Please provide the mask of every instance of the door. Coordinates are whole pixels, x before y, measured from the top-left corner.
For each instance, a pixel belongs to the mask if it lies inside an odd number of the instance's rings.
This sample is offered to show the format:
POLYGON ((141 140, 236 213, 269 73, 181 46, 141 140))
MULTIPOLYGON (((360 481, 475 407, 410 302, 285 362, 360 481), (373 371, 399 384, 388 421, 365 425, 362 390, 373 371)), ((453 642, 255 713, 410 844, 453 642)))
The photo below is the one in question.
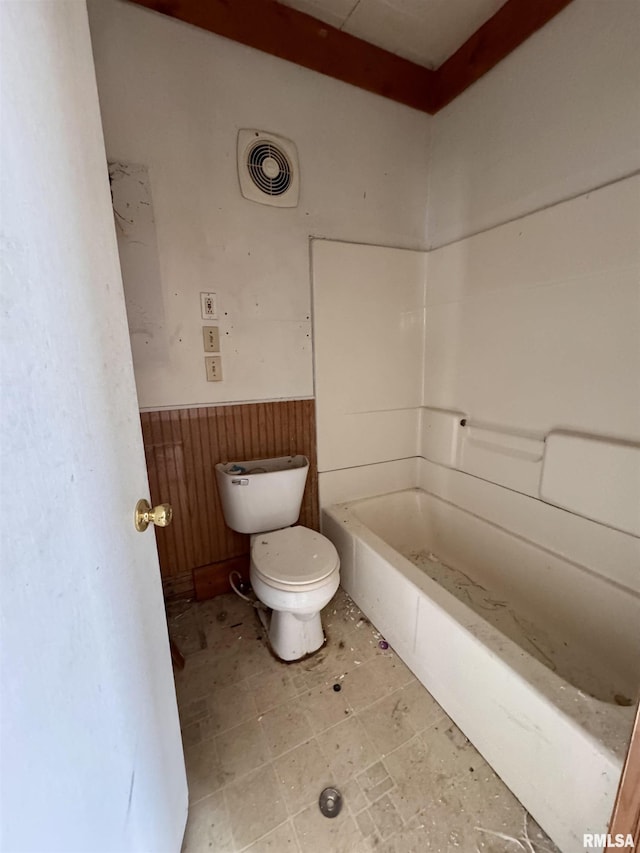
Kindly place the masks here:
POLYGON ((0 1, 2 145, 2 320, 1 553, 0 786, 0 848, 6 852, 179 851, 186 818, 187 792, 154 533, 137 533, 132 520, 135 505, 148 491, 85 4, 76 0, 12 2, 0 1))

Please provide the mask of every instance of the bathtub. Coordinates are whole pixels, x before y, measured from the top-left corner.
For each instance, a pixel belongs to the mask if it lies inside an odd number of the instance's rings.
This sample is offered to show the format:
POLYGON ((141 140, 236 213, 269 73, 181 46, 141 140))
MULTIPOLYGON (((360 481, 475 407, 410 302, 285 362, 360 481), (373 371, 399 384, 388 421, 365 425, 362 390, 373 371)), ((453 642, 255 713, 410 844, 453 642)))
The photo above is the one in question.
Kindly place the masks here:
POLYGON ((640 596, 637 591, 505 528, 483 516, 481 505, 472 511, 418 488, 323 508, 323 532, 335 543, 341 558, 341 583, 362 610, 564 853, 584 852, 583 833, 606 833, 631 730, 640 677, 640 596))

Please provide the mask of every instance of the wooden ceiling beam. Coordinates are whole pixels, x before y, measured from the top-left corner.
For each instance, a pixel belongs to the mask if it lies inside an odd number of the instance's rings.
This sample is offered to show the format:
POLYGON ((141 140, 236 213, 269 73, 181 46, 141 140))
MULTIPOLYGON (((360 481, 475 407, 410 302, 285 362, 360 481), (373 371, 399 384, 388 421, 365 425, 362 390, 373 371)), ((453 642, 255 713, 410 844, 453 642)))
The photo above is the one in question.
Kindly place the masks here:
POLYGON ((435 114, 495 66, 569 4, 573 0, 508 0, 505 4, 488 20, 450 57, 435 72, 435 96, 431 106, 435 114))
POLYGON ((434 72, 273 0, 129 0, 139 5, 217 34, 430 114, 436 113, 484 75, 573 0, 509 0, 434 72))
POLYGON ((346 33, 303 13, 271 0, 131 0, 137 4, 358 87, 422 111, 430 112, 433 89, 432 80, 434 72, 346 33))

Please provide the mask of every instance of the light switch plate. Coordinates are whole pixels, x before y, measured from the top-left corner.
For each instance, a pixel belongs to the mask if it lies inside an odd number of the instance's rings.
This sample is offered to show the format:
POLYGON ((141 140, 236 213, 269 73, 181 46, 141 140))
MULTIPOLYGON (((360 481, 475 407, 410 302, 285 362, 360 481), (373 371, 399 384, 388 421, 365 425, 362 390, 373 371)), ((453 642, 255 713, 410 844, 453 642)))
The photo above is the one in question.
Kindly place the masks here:
POLYGON ((213 356, 211 357, 205 357, 206 376, 208 381, 222 381, 222 367, 221 356, 213 356))
POLYGON ((209 320, 214 320, 218 319, 217 301, 217 297, 216 293, 208 292, 200 292, 201 306, 201 313, 202 319, 209 320))
POLYGON ((219 329, 217 326, 203 326, 203 343, 205 352, 220 352, 219 329))

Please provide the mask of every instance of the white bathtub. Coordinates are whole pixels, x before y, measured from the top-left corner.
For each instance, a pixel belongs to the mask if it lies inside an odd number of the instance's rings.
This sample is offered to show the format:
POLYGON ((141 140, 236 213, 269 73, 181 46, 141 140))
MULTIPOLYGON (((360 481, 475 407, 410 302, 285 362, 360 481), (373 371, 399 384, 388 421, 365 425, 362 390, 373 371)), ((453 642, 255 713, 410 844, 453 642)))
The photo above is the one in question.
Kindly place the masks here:
POLYGON ((606 833, 635 711, 616 703, 637 701, 640 673, 640 598, 637 591, 507 530, 488 519, 420 489, 412 489, 323 509, 323 532, 335 543, 341 557, 341 580, 346 590, 564 853, 583 851, 583 832, 606 833))

